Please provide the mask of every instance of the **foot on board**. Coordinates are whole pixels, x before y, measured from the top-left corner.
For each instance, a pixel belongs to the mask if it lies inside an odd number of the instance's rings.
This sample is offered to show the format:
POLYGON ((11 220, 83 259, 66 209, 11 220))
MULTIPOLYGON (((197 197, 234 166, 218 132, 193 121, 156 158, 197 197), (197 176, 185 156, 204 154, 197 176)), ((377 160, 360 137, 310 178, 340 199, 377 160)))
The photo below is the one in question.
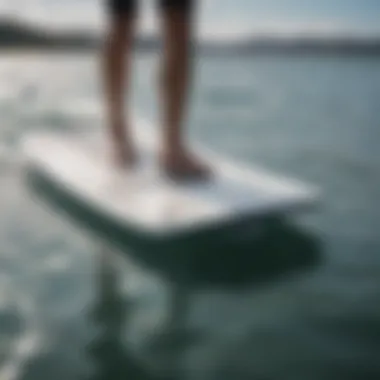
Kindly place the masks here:
POLYGON ((137 156, 135 148, 133 144, 129 138, 124 137, 116 141, 114 141, 111 147, 111 156, 112 162, 117 168, 121 168, 126 169, 134 167, 137 161, 137 156))
POLYGON ((171 179, 177 181, 183 182, 184 181, 200 181, 209 180, 212 175, 210 168, 198 158, 185 151, 181 151, 177 152, 168 152, 163 154, 161 158, 161 165, 165 174, 171 179))
POLYGON ((122 146, 121 143, 119 147, 118 145, 114 150, 113 155, 113 162, 116 167, 126 169, 134 167, 137 161, 137 156, 134 150, 130 147, 124 144, 122 146))

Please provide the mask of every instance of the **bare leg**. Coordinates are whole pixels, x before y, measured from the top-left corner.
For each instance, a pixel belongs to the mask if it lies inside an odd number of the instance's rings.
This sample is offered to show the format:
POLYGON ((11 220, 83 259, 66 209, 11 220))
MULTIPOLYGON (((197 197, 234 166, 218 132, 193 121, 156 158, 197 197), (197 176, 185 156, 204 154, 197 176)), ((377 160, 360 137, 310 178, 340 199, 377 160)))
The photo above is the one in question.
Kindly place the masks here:
POLYGON ((125 13, 127 14, 111 15, 109 29, 104 54, 104 73, 105 87, 107 106, 107 117, 109 125, 108 132, 110 133, 111 145, 115 164, 123 166, 130 165, 134 162, 135 155, 130 136, 129 126, 124 123, 124 102, 125 98, 124 89, 124 85, 128 88, 133 39, 133 35, 135 22, 135 13, 125 13))
POLYGON ((176 179, 182 179, 203 178, 209 175, 207 167, 194 157, 191 154, 185 147, 184 138, 183 125, 185 117, 190 75, 191 61, 192 16, 193 12, 179 7, 169 7, 162 10, 163 29, 165 44, 161 81, 161 89, 163 104, 163 120, 164 126, 163 141, 162 164, 167 174, 176 179))

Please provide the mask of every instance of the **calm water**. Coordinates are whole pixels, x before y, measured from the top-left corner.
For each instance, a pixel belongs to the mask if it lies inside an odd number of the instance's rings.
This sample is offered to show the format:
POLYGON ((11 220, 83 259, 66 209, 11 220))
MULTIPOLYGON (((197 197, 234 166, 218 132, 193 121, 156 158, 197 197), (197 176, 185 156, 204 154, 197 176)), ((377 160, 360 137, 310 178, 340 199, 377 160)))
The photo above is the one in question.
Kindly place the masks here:
MULTIPOLYGON (((17 148, 19 139, 24 133, 45 129, 66 130, 100 128, 99 85, 96 62, 92 56, 0 55, 0 379, 144 379, 171 378, 205 380, 262 380, 378 379, 380 375, 380 151, 380 60, 371 58, 302 57, 204 58, 199 61, 190 119, 192 136, 231 156, 283 172, 319 185, 323 191, 323 203, 316 211, 282 226, 274 226, 262 240, 205 248, 205 252, 195 252, 192 261, 172 266, 142 268, 126 256, 114 255, 114 267, 95 239, 33 199, 22 184, 22 169, 17 148), (156 336, 176 324, 168 318, 175 285, 186 282, 194 290, 184 323, 188 331, 187 338, 177 339, 173 333, 164 339, 156 336)), ((153 84, 157 66, 153 57, 138 57, 134 71, 134 95, 131 101, 139 114, 151 119, 157 114, 153 84)), ((176 296, 185 299, 184 289, 176 296)))

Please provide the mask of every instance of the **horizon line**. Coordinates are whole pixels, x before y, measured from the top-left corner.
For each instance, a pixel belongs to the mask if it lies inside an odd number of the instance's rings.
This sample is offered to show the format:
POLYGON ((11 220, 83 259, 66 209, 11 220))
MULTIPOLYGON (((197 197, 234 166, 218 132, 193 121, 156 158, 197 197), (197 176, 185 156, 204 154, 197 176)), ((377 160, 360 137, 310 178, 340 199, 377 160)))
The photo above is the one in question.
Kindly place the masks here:
MULTIPOLYGON (((272 38, 279 40, 312 39, 326 40, 341 39, 370 40, 376 40, 380 39, 380 31, 364 31, 343 29, 329 30, 317 29, 313 28, 307 29, 282 30, 278 29, 266 29, 260 28, 260 29, 241 32, 237 33, 225 34, 211 33, 204 35, 198 35, 197 39, 206 42, 238 42, 250 40, 256 40, 272 38)), ((34 28, 42 32, 47 31, 53 34, 60 33, 65 34, 76 33, 91 34, 96 37, 104 32, 102 26, 85 26, 81 27, 75 26, 71 27, 67 25, 63 26, 54 26, 12 15, 6 14, 0 14, 0 24, 6 22, 13 23, 25 28, 34 28)), ((136 35, 139 37, 157 37, 160 33, 156 31, 137 30, 136 35)))

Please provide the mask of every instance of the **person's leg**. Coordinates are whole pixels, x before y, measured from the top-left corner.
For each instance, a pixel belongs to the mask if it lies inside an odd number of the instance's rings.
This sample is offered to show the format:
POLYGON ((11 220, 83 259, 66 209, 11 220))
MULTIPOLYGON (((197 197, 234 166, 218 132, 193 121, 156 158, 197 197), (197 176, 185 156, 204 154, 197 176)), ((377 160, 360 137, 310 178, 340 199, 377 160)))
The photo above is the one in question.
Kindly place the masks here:
POLYGON ((161 87, 164 130, 163 135, 163 150, 161 160, 165 170, 171 176, 178 178, 208 177, 209 172, 207 168, 186 149, 185 137, 183 129, 187 108, 192 62, 192 36, 194 5, 195 0, 160 0, 160 10, 162 17, 164 40, 164 51, 162 65, 161 87))
POLYGON ((106 0, 109 13, 109 23, 103 58, 104 62, 104 82, 106 97, 107 118, 112 150, 114 158, 114 162, 118 165, 129 165, 133 163, 135 158, 135 154, 131 140, 128 123, 126 125, 124 121, 124 102, 125 98, 124 85, 128 88, 129 82, 129 71, 131 59, 133 40, 134 28, 136 16, 136 0, 106 0))

